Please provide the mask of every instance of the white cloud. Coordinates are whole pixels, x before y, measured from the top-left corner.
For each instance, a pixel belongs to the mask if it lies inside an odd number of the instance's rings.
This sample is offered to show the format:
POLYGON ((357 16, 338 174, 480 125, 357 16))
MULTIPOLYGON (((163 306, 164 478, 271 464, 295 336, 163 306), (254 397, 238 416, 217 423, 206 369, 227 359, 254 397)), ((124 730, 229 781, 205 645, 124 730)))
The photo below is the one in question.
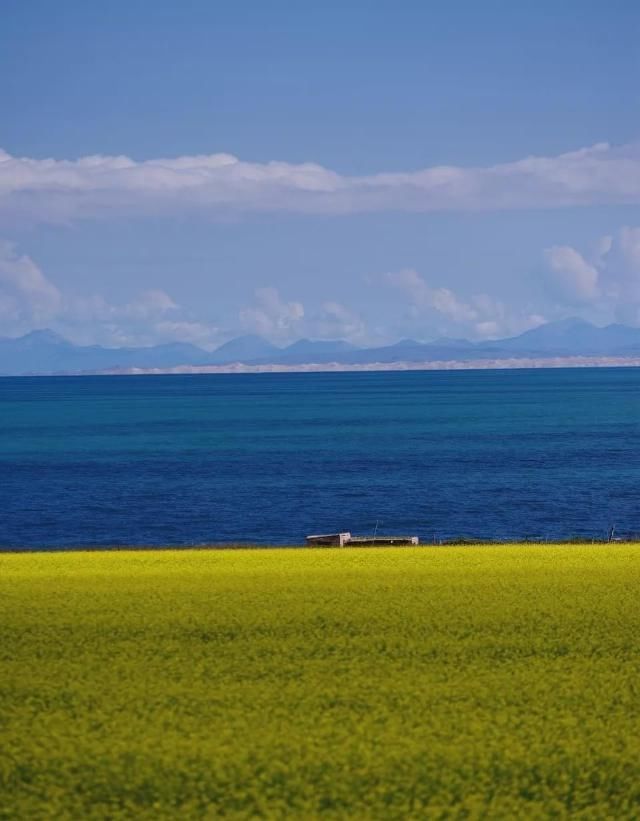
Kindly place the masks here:
POLYGON ((61 305, 61 311, 67 319, 79 322, 113 322, 122 321, 143 323, 158 320, 173 312, 181 309, 167 293, 161 290, 151 289, 142 292, 136 295, 127 303, 114 303, 110 302, 100 294, 93 294, 85 296, 66 294, 61 305))
POLYGON ((514 311, 501 302, 485 294, 474 295, 466 301, 457 296, 453 291, 447 288, 430 286, 424 278, 412 268, 386 274, 386 281, 404 293, 409 300, 411 317, 421 323, 423 328, 431 335, 435 326, 437 333, 462 333, 475 338, 497 338, 519 333, 542 324, 546 321, 542 315, 535 313, 524 313, 514 311), (444 320, 444 326, 439 325, 439 320, 444 320))
POLYGON ((314 339, 344 339, 361 343, 367 336, 366 324, 359 315, 344 305, 335 301, 325 301, 318 307, 308 311, 301 302, 294 301, 288 302, 282 299, 276 288, 269 287, 259 289, 255 292, 256 304, 242 310, 239 315, 240 323, 244 331, 264 336, 276 343, 287 343, 303 337, 314 339))
POLYGON ((266 336, 272 339, 288 339, 297 333, 301 322, 305 314, 303 305, 299 302, 286 302, 282 300, 277 289, 269 286, 255 290, 256 305, 243 309, 239 315, 240 323, 244 330, 248 332, 266 336))
POLYGON ((220 332, 215 326, 190 319, 176 302, 164 291, 157 289, 143 291, 125 303, 112 303, 100 294, 81 295, 63 292, 47 278, 40 268, 29 256, 18 253, 12 243, 0 239, 0 335, 19 335, 35 328, 51 326, 78 344, 135 345, 148 345, 166 341, 188 341, 211 349, 220 343, 220 332))
POLYGON ((614 316, 617 321, 640 325, 640 227, 624 226, 613 236, 604 236, 597 241, 595 251, 591 260, 572 246, 555 246, 544 252, 555 282, 559 288, 562 298, 569 304, 582 304, 614 316))
MULTIPOLYGON (((0 239, 0 335, 20 335, 38 327, 51 327, 78 344, 101 344, 111 346, 150 345, 162 342, 183 341, 211 350, 220 345, 229 335, 216 326, 192 317, 164 291, 157 289, 142 291, 127 302, 115 303, 98 293, 76 294, 62 291, 48 279, 30 256, 19 254, 12 243, 0 239)), ((261 334, 277 342, 287 342, 305 336, 322 339, 347 338, 354 339, 364 336, 365 327, 361 318, 342 304, 332 301, 325 302, 308 316, 301 302, 283 300, 275 287, 265 287, 255 291, 256 303, 239 312, 240 325, 244 331, 261 334)))
POLYGON ((153 329, 155 340, 187 342, 207 350, 212 350, 220 345, 221 341, 220 331, 217 327, 203 322, 183 320, 169 320, 165 319, 155 323, 153 329))
POLYGON ((137 162, 122 156, 89 156, 74 160, 19 158, 0 151, 0 219, 19 219, 61 222, 85 218, 107 218, 112 215, 138 215, 195 210, 212 214, 232 210, 281 210, 299 212, 348 213, 388 210, 415 211, 544 208, 615 203, 640 203, 640 143, 614 147, 604 143, 551 157, 528 157, 518 161, 485 167, 438 166, 405 173, 381 173, 359 177, 342 175, 314 163, 292 164, 284 162, 250 163, 228 154, 190 156, 137 162))
POLYGON ((62 295, 55 285, 48 280, 34 262, 28 256, 19 254, 12 243, 0 239, 0 317, 5 321, 43 323, 59 312, 62 304, 62 295))
POLYGON ((413 269, 403 269, 403 270, 387 274, 387 278, 390 283, 406 293, 416 314, 426 309, 431 309, 442 315, 453 322, 472 322, 478 319, 478 311, 470 305, 461 302, 451 290, 443 287, 433 288, 413 269))
POLYGON ((334 301, 328 301, 323 303, 319 311, 313 316, 308 335, 314 338, 325 339, 345 339, 351 341, 363 341, 367 335, 367 330, 364 322, 360 316, 342 304, 334 301))
POLYGON ((596 298, 600 295, 598 270, 585 259, 580 253, 570 246, 553 246, 545 252, 548 263, 554 273, 558 282, 565 294, 571 301, 588 302, 596 298))

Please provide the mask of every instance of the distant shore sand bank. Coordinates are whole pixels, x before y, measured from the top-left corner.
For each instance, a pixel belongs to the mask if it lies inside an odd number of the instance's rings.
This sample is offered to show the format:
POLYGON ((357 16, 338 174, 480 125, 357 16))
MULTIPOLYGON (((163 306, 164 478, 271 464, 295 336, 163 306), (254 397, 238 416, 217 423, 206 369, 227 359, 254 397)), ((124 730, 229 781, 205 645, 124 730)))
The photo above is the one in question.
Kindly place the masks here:
POLYGON ((195 366, 187 365, 168 368, 123 368, 109 369, 99 372, 105 374, 220 374, 245 373, 355 372, 400 371, 480 370, 503 369, 616 367, 640 367, 640 357, 608 357, 568 356, 547 358, 513 358, 466 360, 447 360, 416 362, 403 361, 386 363, 352 364, 335 363, 315 363, 296 365, 274 365, 268 364, 252 365, 240 363, 225 365, 195 366))

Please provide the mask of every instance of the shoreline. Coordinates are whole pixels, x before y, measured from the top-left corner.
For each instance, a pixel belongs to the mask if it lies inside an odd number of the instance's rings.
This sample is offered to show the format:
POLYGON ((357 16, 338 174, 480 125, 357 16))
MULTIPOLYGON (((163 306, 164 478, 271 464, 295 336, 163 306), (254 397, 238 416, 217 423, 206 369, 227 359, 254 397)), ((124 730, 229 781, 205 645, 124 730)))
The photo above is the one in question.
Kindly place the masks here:
POLYGON ((342 363, 338 362, 294 364, 247 364, 239 362, 220 365, 182 365, 170 367, 146 368, 141 367, 111 368, 96 370, 9 374, 0 374, 0 378, 33 377, 48 377, 171 375, 250 374, 289 373, 352 373, 430 371, 507 370, 528 370, 574 368, 627 368, 640 367, 640 357, 592 356, 557 356, 553 357, 517 357, 486 359, 439 360, 360 363, 342 363))
POLYGON ((597 539, 505 540, 478 540, 466 539, 425 542, 414 545, 374 545, 370 544, 337 546, 311 546, 303 544, 269 544, 231 543, 191 545, 88 545, 53 547, 38 546, 34 547, 0 547, 0 555, 59 554, 84 553, 113 553, 126 552, 137 553, 160 552, 216 552, 243 551, 258 552, 267 550, 316 552, 323 551, 346 552, 362 550, 394 550, 403 551, 410 550, 452 548, 519 547, 583 547, 640 546, 640 537, 613 538, 613 540, 597 539))
POLYGON ((640 367, 640 357, 567 356, 567 357, 521 357, 468 360, 431 360, 422 362, 400 361, 396 362, 356 363, 352 364, 336 362, 326 363, 312 363, 296 365, 254 364, 235 363, 227 365, 195 366, 176 366, 172 368, 115 368, 96 372, 92 375, 230 374, 289 373, 339 373, 427 371, 494 370, 625 367, 640 367))

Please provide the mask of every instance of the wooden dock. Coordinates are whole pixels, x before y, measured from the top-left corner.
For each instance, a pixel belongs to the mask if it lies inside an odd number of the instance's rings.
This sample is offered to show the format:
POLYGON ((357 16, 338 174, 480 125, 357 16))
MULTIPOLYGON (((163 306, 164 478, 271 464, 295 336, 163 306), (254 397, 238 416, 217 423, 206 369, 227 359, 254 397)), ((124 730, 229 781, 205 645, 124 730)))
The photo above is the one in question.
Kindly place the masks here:
POLYGON ((402 546, 419 545, 419 538, 415 536, 382 535, 364 536, 354 536, 349 532, 337 532, 339 533, 311 535, 306 537, 306 541, 309 546, 334 546, 338 547, 355 546, 382 546, 389 545, 402 546))
POLYGON ((346 544, 354 546, 367 546, 390 545, 403 545, 407 546, 420 544, 418 536, 352 536, 346 544))

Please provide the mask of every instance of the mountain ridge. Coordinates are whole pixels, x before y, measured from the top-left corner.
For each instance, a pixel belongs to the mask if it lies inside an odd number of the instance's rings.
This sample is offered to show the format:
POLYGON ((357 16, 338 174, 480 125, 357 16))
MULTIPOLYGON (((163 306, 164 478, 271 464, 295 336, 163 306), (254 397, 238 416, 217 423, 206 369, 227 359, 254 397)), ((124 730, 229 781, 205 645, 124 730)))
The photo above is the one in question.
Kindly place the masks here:
POLYGON ((470 360, 501 358, 588 356, 636 356, 640 354, 640 329, 615 323, 601 327, 574 317, 544 324, 512 337, 475 342, 464 339, 439 338, 429 342, 404 339, 390 345, 366 348, 360 348, 344 340, 319 340, 301 339, 282 348, 255 334, 236 337, 210 352, 189 343, 176 342, 144 347, 109 348, 99 345, 77 346, 49 328, 34 330, 18 338, 0 337, 0 375, 15 375, 96 372, 126 368, 157 369, 185 366, 248 364, 294 365, 339 363, 344 365, 402 362, 470 360))

